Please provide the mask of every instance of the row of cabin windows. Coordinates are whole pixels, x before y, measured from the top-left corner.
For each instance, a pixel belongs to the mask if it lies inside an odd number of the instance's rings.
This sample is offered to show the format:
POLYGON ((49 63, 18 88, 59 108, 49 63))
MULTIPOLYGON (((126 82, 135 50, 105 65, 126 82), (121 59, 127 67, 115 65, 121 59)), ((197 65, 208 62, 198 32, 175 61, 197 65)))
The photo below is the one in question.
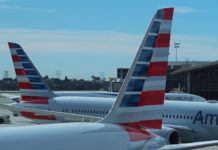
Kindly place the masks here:
MULTIPOLYGON (((88 113, 93 114, 91 113, 96 114, 105 114, 105 116, 108 112, 109 111, 95 110, 84 110, 76 109, 72 109, 72 113, 88 113)), ((68 109, 63 109, 63 112, 68 112, 68 109)))
POLYGON ((192 121, 193 117, 194 116, 184 115, 175 115, 167 114, 163 114, 163 116, 161 117, 165 118, 169 118, 182 119, 191 119, 192 121))

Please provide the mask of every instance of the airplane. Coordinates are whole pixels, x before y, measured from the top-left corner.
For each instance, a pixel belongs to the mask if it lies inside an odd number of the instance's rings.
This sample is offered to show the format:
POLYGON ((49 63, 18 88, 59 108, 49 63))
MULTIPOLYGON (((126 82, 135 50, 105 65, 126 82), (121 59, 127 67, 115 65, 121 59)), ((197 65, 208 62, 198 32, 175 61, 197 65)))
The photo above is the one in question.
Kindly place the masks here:
MULTIPOLYGON (((48 86, 44 82, 41 77, 34 65, 21 47, 21 46, 15 43, 9 43, 9 47, 11 52, 20 89, 22 97, 21 103, 17 103, 8 105, 1 106, 10 110, 16 114, 20 114, 25 117, 33 120, 39 123, 47 123, 68 122, 75 121, 73 122, 88 121, 97 121, 101 119, 106 116, 115 102, 115 98, 107 98, 94 96, 92 97, 88 92, 85 98, 84 93, 70 93, 75 96, 59 96, 51 91, 48 86), (40 111, 34 112, 33 109, 40 109, 45 111, 40 111), (35 75, 29 74, 35 72, 35 75), (23 85, 27 83, 28 87, 23 85), (29 82, 23 82, 25 81, 31 81, 29 82), (75 94, 79 94, 76 97, 75 94), (20 62, 22 60, 25 62, 20 62), (19 74, 23 73, 23 75, 19 74), (72 118, 72 114, 74 114, 72 118)), ((157 133, 161 135, 165 138, 171 143, 189 142, 196 141, 207 140, 208 138, 212 139, 216 139, 213 133, 208 136, 201 137, 204 135, 208 135, 201 130, 199 131, 197 130, 203 127, 198 128, 198 126, 190 124, 190 119, 177 118, 171 113, 176 113, 181 116, 185 113, 187 109, 181 110, 177 107, 181 105, 177 103, 171 103, 166 101, 164 108, 164 114, 172 114, 170 115, 163 115, 163 119, 164 123, 163 130, 159 131, 151 131, 157 133), (180 115, 179 113, 173 112, 180 110, 180 115), (195 132, 194 134, 190 134, 190 132, 195 132), (190 138, 186 138, 187 136, 191 136, 190 138), (201 133, 203 134, 196 134, 201 133)), ((174 95, 165 95, 165 99, 172 99, 166 97, 173 96, 174 95)), ((190 103, 185 104, 190 106, 190 103)), ((172 98, 175 100, 178 100, 176 98, 172 98)), ((204 108, 198 107, 204 110, 204 108)), ((204 131, 208 133, 206 129, 204 131)), ((65 94, 68 95, 67 91, 65 94)), ((197 99, 199 97, 194 97, 197 99)), ((191 99, 188 97, 190 101, 191 99)))
MULTIPOLYGON (((117 92, 113 92, 97 91, 55 91, 54 93, 59 96, 72 96, 89 97, 97 97, 110 98, 114 98, 114 102, 115 101, 118 94, 117 92)), ((192 101, 201 102, 208 101, 205 98, 197 95, 186 93, 165 93, 165 100, 176 101, 192 101)), ((3 97, 7 98, 18 103, 22 101, 22 99, 19 95, 9 94, 4 93, 0 95, 2 97, 3 97)))
MULTIPOLYGON (((218 141, 210 141, 195 143, 172 145, 167 145, 167 141, 163 138, 155 134, 146 131, 146 129, 161 129, 162 123, 162 115, 164 100, 166 77, 170 38, 170 32, 174 8, 165 8, 163 9, 159 9, 155 14, 140 46, 136 56, 128 73, 115 102, 109 113, 100 121, 92 123, 88 122, 78 123, 63 123, 40 125, 17 127, 10 127, 0 128, 0 143, 1 149, 32 150, 38 149, 43 150, 61 150, 59 149, 70 150, 74 149, 81 150, 87 149, 94 150, 112 150, 141 150, 154 149, 169 150, 197 148, 212 145, 218 145, 218 141), (152 36, 156 37, 153 42, 150 40, 152 36), (159 29, 155 26, 159 24, 159 29)), ((27 85, 22 83, 22 87, 43 87, 41 84, 37 86, 31 83, 27 85)), ((42 100, 38 100, 34 99, 28 99, 25 101, 33 101, 37 103, 42 100)), ((24 70, 27 74, 31 71, 24 70)), ((17 81, 24 80, 25 78, 21 78, 17 81)), ((34 74, 36 79, 38 74, 34 74)), ((50 94, 52 93, 44 92, 46 94, 50 94)), ((76 114, 70 114, 73 116, 76 114)))

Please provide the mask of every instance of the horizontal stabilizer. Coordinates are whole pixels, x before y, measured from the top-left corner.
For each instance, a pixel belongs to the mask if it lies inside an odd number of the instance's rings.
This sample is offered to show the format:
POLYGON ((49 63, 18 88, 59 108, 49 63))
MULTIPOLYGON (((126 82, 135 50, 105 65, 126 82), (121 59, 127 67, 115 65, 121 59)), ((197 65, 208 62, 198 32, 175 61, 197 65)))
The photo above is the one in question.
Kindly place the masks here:
POLYGON ((98 121, 102 119, 101 117, 89 116, 77 114, 73 114, 60 112, 51 111, 38 109, 34 109, 23 107, 10 105, 4 104, 0 104, 0 108, 7 109, 13 111, 23 112, 34 113, 35 116, 40 115, 48 116, 52 117, 56 116, 54 117, 60 117, 64 118, 65 121, 76 121, 74 120, 85 121, 83 120, 88 121, 98 121))

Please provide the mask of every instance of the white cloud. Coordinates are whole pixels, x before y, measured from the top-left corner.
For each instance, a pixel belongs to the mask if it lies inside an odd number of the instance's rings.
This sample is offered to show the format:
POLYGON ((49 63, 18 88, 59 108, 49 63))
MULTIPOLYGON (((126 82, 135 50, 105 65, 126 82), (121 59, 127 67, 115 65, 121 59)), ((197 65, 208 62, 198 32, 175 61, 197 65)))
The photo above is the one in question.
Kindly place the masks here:
MULTIPOLYGON (((139 35, 108 31, 85 31, 51 30, 44 30, 22 29, 0 29, 0 51, 7 51, 8 49, 7 43, 8 41, 20 43, 23 47, 29 51, 39 51, 58 52, 56 53, 63 52, 99 53, 114 54, 135 54, 141 42, 143 35, 139 35)), ((185 35, 173 35, 172 33, 170 52, 170 60, 175 60, 175 53, 174 42, 179 42, 182 44, 178 50, 178 60, 212 60, 218 60, 218 44, 217 46, 218 37, 185 35)))
POLYGON ((0 29, 0 51, 8 50, 7 42, 10 41, 19 43, 29 50, 36 51, 42 51, 61 52, 65 51, 72 52, 88 52, 109 53, 135 53, 142 39, 142 35, 135 35, 123 33, 108 31, 73 31, 61 30, 57 31, 41 30, 16 29, 15 29, 0 29))
POLYGON ((187 13, 196 12, 198 11, 194 9, 189 7, 175 7, 175 12, 182 13, 187 13))
POLYGON ((24 7, 14 6, 0 5, 0 9, 8 9, 19 10, 30 11, 45 12, 52 13, 50 12, 55 12, 55 10, 49 9, 45 9, 31 8, 24 7))

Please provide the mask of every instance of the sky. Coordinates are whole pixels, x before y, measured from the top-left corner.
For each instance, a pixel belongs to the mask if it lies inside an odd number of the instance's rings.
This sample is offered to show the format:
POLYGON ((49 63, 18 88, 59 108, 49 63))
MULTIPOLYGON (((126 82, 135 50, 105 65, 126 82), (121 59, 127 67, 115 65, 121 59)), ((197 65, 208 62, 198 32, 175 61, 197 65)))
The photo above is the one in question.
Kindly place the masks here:
POLYGON ((175 7, 174 17, 172 26, 171 43, 169 61, 175 61, 175 49, 173 44, 180 41, 181 45, 178 51, 178 61, 213 61, 218 60, 218 32, 217 28, 218 24, 218 0, 212 0, 208 1, 202 0, 113 0, 108 1, 104 0, 36 0, 0 0, 0 78, 3 78, 3 72, 7 70, 10 77, 15 77, 13 66, 7 43, 9 41, 19 43, 24 49, 35 65, 43 76, 55 77, 58 69, 61 74, 61 79, 68 75, 68 78, 85 79, 91 79, 91 75, 99 76, 103 76, 107 79, 110 77, 116 77, 116 69, 119 67, 126 68, 130 66, 134 58, 152 17, 157 9, 165 7, 175 7))

